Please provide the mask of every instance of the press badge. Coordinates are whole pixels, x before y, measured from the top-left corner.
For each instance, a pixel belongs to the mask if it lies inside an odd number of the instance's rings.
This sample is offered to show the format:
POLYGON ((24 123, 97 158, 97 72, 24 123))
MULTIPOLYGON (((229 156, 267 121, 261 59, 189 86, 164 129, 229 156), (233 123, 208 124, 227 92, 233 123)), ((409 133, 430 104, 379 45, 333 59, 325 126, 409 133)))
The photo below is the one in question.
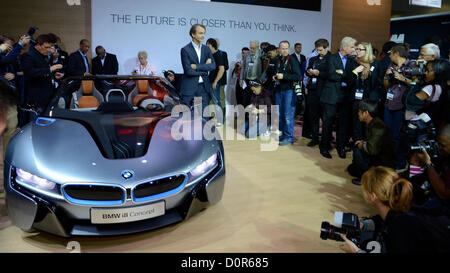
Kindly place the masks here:
POLYGON ((355 96, 355 100, 362 100, 363 98, 364 90, 358 89, 356 89, 355 96))
POLYGON ((312 78, 312 84, 316 84, 317 82, 317 78, 312 78))
POLYGON ((254 66, 254 62, 250 62, 249 65, 250 67, 254 66))
POLYGON ((376 67, 372 66, 371 67, 370 71, 373 72, 375 68, 376 67))
POLYGON ((394 92, 393 91, 389 89, 387 93, 387 100, 393 100, 394 98, 394 92))

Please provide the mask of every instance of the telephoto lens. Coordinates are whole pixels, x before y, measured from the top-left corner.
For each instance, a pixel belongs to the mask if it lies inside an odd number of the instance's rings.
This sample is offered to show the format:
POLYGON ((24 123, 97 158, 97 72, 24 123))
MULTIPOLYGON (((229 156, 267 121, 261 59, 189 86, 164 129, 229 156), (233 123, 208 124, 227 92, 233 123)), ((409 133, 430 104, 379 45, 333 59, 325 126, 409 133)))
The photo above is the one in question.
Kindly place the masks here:
POLYGON ((345 234, 344 230, 343 230, 332 225, 328 222, 322 222, 321 227, 321 229, 320 238, 324 240, 331 239, 329 240, 342 241, 344 240, 340 237, 340 234, 345 234))

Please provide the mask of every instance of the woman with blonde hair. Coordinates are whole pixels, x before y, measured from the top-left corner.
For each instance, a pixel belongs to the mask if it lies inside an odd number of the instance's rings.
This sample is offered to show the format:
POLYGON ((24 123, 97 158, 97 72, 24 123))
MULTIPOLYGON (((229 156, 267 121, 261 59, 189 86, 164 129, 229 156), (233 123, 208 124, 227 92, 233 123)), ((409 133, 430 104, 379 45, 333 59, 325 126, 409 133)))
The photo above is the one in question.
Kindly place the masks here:
MULTIPOLYGON (((411 183, 403 178, 399 178, 397 174, 394 170, 384 167, 373 167, 366 172, 362 177, 362 188, 364 197, 367 203, 375 208, 380 213, 377 216, 367 219, 361 221, 361 231, 365 231, 384 230, 383 235, 383 241, 386 247, 386 252, 433 252, 450 251, 450 230, 447 224, 448 216, 444 216, 445 221, 437 220, 437 211, 427 210, 420 208, 415 208, 411 209, 411 202, 413 195, 413 187, 411 183)), ((347 239, 345 235, 341 235, 345 245, 340 245, 343 251, 351 253, 363 252, 351 241, 347 239)))
POLYGON ((379 71, 379 63, 376 59, 373 53, 373 49, 371 44, 366 42, 361 42, 355 47, 356 55, 356 62, 358 66, 350 74, 349 78, 352 88, 351 96, 353 100, 353 132, 352 136, 354 142, 364 139, 364 124, 359 121, 358 116, 358 103, 363 100, 374 102, 378 102, 380 98, 379 93, 379 87, 382 82, 379 71))

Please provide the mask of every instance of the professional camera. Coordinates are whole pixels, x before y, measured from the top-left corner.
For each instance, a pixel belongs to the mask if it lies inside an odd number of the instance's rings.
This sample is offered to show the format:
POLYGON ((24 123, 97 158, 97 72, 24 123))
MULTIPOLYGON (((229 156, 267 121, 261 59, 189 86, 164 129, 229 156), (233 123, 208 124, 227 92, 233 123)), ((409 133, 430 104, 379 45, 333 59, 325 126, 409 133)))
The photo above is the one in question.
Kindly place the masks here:
POLYGON ((426 63, 423 61, 414 61, 414 60, 411 62, 416 62, 417 64, 417 66, 416 67, 404 68, 403 71, 408 77, 413 77, 417 76, 421 77, 425 75, 426 67, 426 63))
POLYGON ((343 234, 350 240, 357 245, 360 245, 361 232, 360 227, 360 223, 357 215, 351 213, 335 212, 334 221, 334 226, 327 222, 322 222, 321 227, 320 239, 326 240, 329 239, 337 241, 343 241, 340 235, 343 234))
POLYGON ((411 154, 415 152, 421 152, 423 147, 425 149, 432 159, 437 159, 440 155, 440 151, 439 144, 436 139, 437 134, 436 129, 430 117, 426 113, 422 113, 419 117, 419 120, 408 121, 407 126, 406 124, 405 132, 408 137, 409 152, 411 154))
POLYGON ((33 35, 40 29, 37 27, 31 26, 33 27, 30 27, 27 33, 27 34, 30 38, 30 42, 32 45, 36 45, 38 43, 33 39, 33 35))
MULTIPOLYGON (((426 63, 423 61, 410 60, 413 62, 417 63, 417 66, 413 67, 403 67, 396 70, 394 70, 401 74, 404 74, 406 78, 411 78, 415 77, 419 79, 419 84, 421 83, 425 75, 426 69, 426 63)), ((395 80, 395 76, 394 73, 388 75, 389 80, 395 80)))

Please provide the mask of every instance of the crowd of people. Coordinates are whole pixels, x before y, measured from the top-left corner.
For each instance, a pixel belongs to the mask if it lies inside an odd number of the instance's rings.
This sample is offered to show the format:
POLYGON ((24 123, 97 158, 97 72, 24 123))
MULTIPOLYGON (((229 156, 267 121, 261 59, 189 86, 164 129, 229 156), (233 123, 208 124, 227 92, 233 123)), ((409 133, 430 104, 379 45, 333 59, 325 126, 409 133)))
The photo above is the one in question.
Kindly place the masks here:
MULTIPOLYGON (((380 53, 367 41, 358 41, 351 37, 343 37, 338 52, 332 54, 327 39, 317 39, 314 51, 306 58, 302 53, 302 44, 284 40, 275 45, 254 40, 242 49, 242 58, 234 63, 230 70, 227 52, 220 50, 220 39, 210 38, 203 45, 207 27, 196 23, 188 32, 192 41, 181 49, 182 77, 178 78, 173 70, 163 71, 163 75, 175 86, 185 104, 192 105, 194 97, 201 97, 203 109, 212 103, 223 111, 221 117, 225 116, 226 93, 234 95, 231 103, 249 108, 242 133, 251 138, 251 120, 261 114, 278 114, 279 126, 271 126, 270 119, 256 130, 256 135, 276 132, 280 146, 292 145, 296 141, 294 134, 297 114, 302 120, 302 137, 310 139, 307 146, 312 148, 318 145, 320 155, 331 160, 330 150, 336 148, 339 158, 346 158, 348 151, 353 153, 353 160, 346 170, 354 177, 352 184, 361 185, 367 202, 378 209, 389 233, 387 247, 391 251, 418 251, 419 245, 424 250, 436 250, 427 240, 434 240, 422 234, 427 224, 411 215, 411 206, 437 210, 450 217, 450 174, 449 163, 450 149, 449 100, 450 66, 448 60, 441 58, 439 45, 428 42, 423 44, 417 61, 410 58, 411 53, 408 45, 387 42, 380 53), (400 226, 405 229, 408 222, 419 225, 398 240, 392 238, 401 235, 400 226), (277 113, 271 113, 272 105, 278 106, 277 113)), ((60 80, 67 76, 114 75, 118 73, 117 57, 100 45, 95 48, 96 56, 90 63, 87 56, 91 43, 85 39, 80 41, 79 50, 69 54, 61 49, 59 37, 50 33, 40 35, 34 40, 24 34, 16 43, 12 37, 0 36, 0 66, 1 114, 0 131, 3 135, 4 152, 17 127, 22 126, 29 120, 16 110, 19 103, 31 103, 41 110, 48 105, 60 80), (28 51, 23 50, 30 43, 28 51)), ((130 73, 134 75, 156 75, 156 70, 148 60, 148 53, 140 50, 135 68, 130 73)), ((355 252, 360 250, 343 236, 345 251, 355 252)), ((448 242, 450 231, 440 235, 444 242, 448 242)), ((223 124, 222 119, 217 121, 217 127, 223 124)))

